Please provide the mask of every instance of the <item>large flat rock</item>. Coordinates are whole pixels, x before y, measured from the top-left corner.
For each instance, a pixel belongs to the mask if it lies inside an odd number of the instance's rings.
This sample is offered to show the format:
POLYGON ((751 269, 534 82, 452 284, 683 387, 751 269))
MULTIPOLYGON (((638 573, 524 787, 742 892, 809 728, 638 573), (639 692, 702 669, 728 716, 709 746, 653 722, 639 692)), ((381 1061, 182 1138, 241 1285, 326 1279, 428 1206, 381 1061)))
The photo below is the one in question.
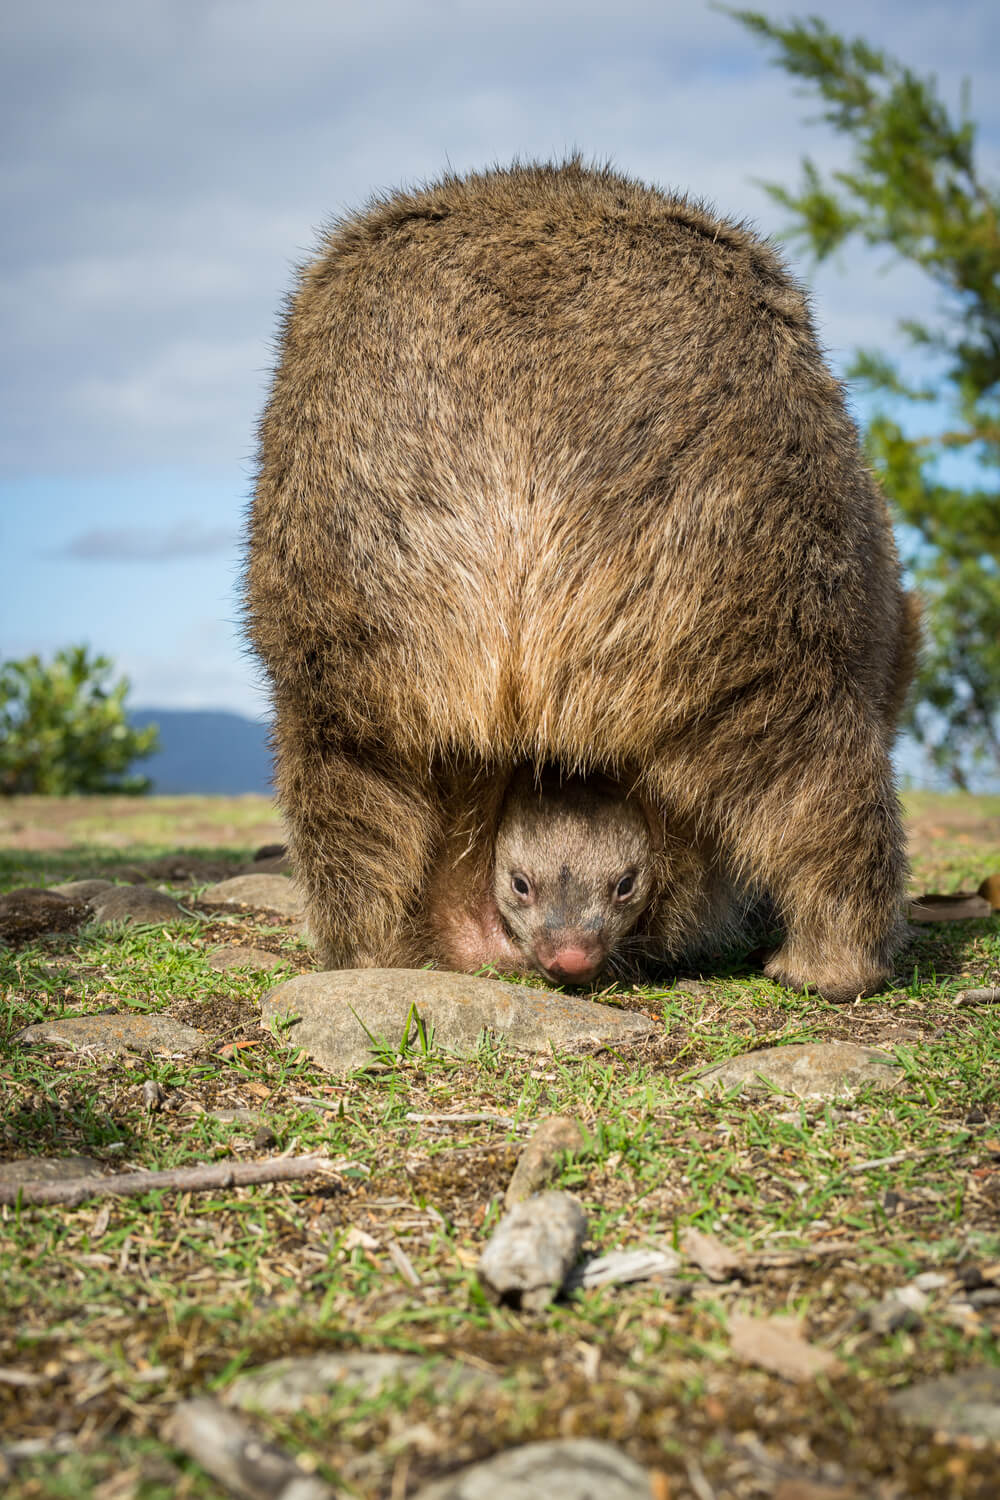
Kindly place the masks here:
POLYGON ((849 1096, 862 1087, 892 1088, 898 1086, 906 1074, 889 1054, 851 1042, 831 1042, 788 1045, 761 1049, 729 1059, 702 1072, 694 1083, 703 1091, 726 1091, 736 1088, 760 1094, 776 1091, 803 1098, 830 1099, 849 1096))
POLYGON ((471 1056, 484 1030, 503 1038, 514 1050, 535 1053, 586 1051, 594 1045, 625 1045, 653 1034, 656 1024, 648 1017, 557 992, 456 973, 401 969, 332 971, 296 976, 268 992, 262 999, 262 1024, 270 1030, 274 1021, 296 1018, 283 1034, 292 1045, 303 1048, 316 1064, 336 1074, 367 1066, 383 1047, 395 1053, 406 1041, 417 1042, 414 1008, 433 1037, 434 1045, 461 1056, 471 1056))
POLYGON ((649 1500, 653 1493, 650 1475, 627 1455, 607 1442, 586 1438, 534 1442, 501 1453, 420 1489, 413 1500, 649 1500))

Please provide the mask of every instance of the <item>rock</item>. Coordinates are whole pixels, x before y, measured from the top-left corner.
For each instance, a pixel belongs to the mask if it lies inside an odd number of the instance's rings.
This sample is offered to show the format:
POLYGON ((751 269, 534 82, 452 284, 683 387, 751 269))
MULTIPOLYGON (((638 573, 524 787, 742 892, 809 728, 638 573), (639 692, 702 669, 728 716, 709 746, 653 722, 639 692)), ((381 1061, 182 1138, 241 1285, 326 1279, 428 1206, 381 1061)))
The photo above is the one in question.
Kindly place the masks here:
POLYGON ((0 936, 12 943, 26 943, 46 933, 76 930, 88 917, 86 903, 43 888, 26 887, 17 889, 0 896, 0 936))
POLYGON ((586 1234, 587 1220, 581 1205, 567 1192, 546 1192, 518 1204, 503 1217, 484 1249, 478 1264, 478 1275, 481 1286, 490 1298, 528 1311, 541 1311, 558 1294, 577 1259, 586 1234))
POLYGON ((217 948, 208 955, 207 962, 210 968, 221 973, 234 970, 272 970, 287 965, 289 960, 281 955, 251 946, 234 946, 217 948))
POLYGON ((917 1286, 911 1285, 890 1289, 884 1297, 864 1310, 864 1319, 869 1329, 874 1333, 885 1336, 902 1329, 914 1330, 922 1326, 923 1316, 929 1301, 927 1293, 917 1286))
POLYGON ((238 1375, 222 1394, 227 1404, 245 1409, 277 1414, 314 1408, 332 1393, 350 1386, 361 1399, 373 1399, 389 1386, 414 1386, 440 1398, 450 1398, 495 1384, 497 1378, 453 1359, 432 1359, 406 1353, 343 1351, 280 1359, 238 1375))
POLYGON ((283 843, 270 843, 259 847, 253 854, 252 859, 255 864, 265 861, 280 858, 286 856, 288 852, 287 846, 283 843))
POLYGON ((190 914, 184 911, 176 901, 156 889, 140 886, 121 886, 113 888, 108 894, 98 896, 93 904, 93 916, 96 921, 102 924, 121 922, 132 924, 164 925, 168 923, 192 920, 190 914))
MULTIPOLYGON (((247 1129, 252 1128, 256 1129, 260 1122, 261 1117, 259 1112, 244 1108, 237 1107, 227 1109, 207 1110, 200 1118, 213 1120, 221 1124, 228 1124, 237 1125, 247 1129)), ((266 1141, 264 1145, 273 1145, 275 1140, 271 1132, 267 1131, 270 1140, 266 1141)))
POLYGON ((988 901, 992 911, 1000 911, 1000 872, 992 874, 984 879, 978 888, 977 894, 988 901))
POLYGON ((304 916, 304 901, 300 891, 293 880, 284 875, 256 873, 236 876, 209 886, 201 893, 202 904, 214 906, 239 906, 274 912, 282 916, 299 917, 304 916))
POLYGON ((0 1163, 0 1186, 15 1188, 30 1184, 59 1182, 102 1173, 105 1164, 86 1156, 64 1157, 28 1157, 0 1163))
POLYGON ((924 924, 986 918, 991 915, 991 903, 982 895, 966 892, 945 895, 929 893, 908 901, 908 917, 911 922, 924 924))
POLYGON ((412 1500, 554 1500, 649 1500, 653 1492, 649 1474, 631 1458, 609 1443, 587 1438, 535 1442, 511 1449, 419 1489, 412 1500))
POLYGON ((75 1050, 87 1049, 105 1056, 116 1056, 124 1052, 184 1054, 195 1053, 209 1043, 206 1034, 163 1015, 135 1013, 122 1013, 67 1017, 27 1026, 15 1038, 23 1044, 44 1044, 75 1050))
POLYGON ((804 1098, 831 1099, 850 1095, 866 1085, 883 1089, 897 1087, 906 1076, 901 1067, 887 1054, 850 1042, 830 1042, 772 1047, 744 1054, 708 1068, 695 1081, 695 1086, 706 1091, 725 1091, 741 1086, 749 1091, 765 1094, 777 1090, 804 1098))
POLYGON ((321 972, 296 976, 266 993, 261 1002, 263 1027, 271 1029, 273 1021, 296 1018, 282 1034, 323 1069, 343 1074, 370 1064, 379 1043, 393 1053, 408 1039, 415 1040, 414 1006, 433 1037, 434 1045, 463 1057, 473 1054, 483 1030, 502 1036, 514 1050, 549 1055, 551 1051, 585 1051, 593 1045, 623 1046, 651 1035, 657 1028, 650 1018, 564 994, 469 975, 425 970, 366 969, 321 972))
POLYGON ((520 1155, 505 1195, 505 1205, 508 1210, 557 1178, 566 1152, 582 1150, 586 1139, 583 1129, 577 1121, 569 1117, 556 1116, 541 1121, 520 1155))
POLYGON ((142 1086, 143 1107, 150 1113, 158 1113, 167 1097, 166 1092, 156 1080, 146 1079, 142 1086))
POLYGON ((103 892, 114 888, 112 881, 95 878, 69 881, 49 887, 48 889, 75 901, 92 904, 95 898, 103 892))
POLYGON ((280 855, 271 858, 256 860, 241 873, 249 874, 266 873, 292 876, 295 872, 291 861, 287 855, 280 855))
POLYGON ((890 1406, 906 1421, 952 1437, 967 1436, 993 1442, 1000 1441, 1000 1367, 985 1366, 967 1370, 912 1386, 890 1397, 890 1406))

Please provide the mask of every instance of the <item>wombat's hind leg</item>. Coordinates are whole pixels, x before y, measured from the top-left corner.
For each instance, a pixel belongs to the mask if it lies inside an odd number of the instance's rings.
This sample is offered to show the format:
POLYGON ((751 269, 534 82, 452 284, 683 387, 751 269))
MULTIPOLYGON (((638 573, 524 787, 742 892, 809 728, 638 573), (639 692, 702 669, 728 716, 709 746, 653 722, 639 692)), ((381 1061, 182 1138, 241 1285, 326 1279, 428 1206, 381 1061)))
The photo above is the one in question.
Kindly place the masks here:
POLYGON ((439 813, 433 788, 402 768, 385 766, 375 757, 297 736, 291 746, 279 723, 279 799, 288 825, 293 863, 305 890, 308 927, 316 943, 321 968, 420 966, 431 955, 415 952, 408 917, 419 906, 433 849, 438 839, 439 813))
POLYGON ((753 808, 731 808, 729 815, 742 867, 773 899, 786 939, 765 964, 765 974, 792 990, 813 989, 830 1002, 844 1002, 879 991, 889 977, 902 926, 901 901, 905 862, 901 829, 889 762, 876 732, 865 740, 808 761, 773 781, 753 808), (741 835, 734 820, 746 818, 741 835))

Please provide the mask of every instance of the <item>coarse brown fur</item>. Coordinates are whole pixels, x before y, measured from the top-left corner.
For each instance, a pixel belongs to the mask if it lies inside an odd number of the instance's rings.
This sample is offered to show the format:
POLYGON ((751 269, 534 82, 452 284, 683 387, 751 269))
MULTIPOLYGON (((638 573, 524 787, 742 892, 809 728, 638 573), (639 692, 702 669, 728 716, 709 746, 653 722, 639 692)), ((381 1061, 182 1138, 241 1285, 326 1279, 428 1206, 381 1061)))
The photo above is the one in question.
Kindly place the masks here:
POLYGON ((756 894, 769 896, 786 934, 767 971, 782 982, 841 999, 879 987, 889 971, 898 933, 904 854, 888 753, 916 652, 917 614, 903 593, 886 506, 862 459, 840 388, 821 360, 804 298, 770 246, 692 201, 573 163, 492 171, 389 197, 335 226, 301 275, 285 316, 278 367, 263 422, 246 585, 249 632, 274 685, 278 790, 323 961, 330 966, 442 963, 466 968, 470 949, 452 941, 456 912, 491 931, 493 850, 505 792, 517 767, 556 765, 566 774, 607 774, 651 812, 658 834, 656 890, 642 920, 649 950, 677 957, 719 936, 756 894))

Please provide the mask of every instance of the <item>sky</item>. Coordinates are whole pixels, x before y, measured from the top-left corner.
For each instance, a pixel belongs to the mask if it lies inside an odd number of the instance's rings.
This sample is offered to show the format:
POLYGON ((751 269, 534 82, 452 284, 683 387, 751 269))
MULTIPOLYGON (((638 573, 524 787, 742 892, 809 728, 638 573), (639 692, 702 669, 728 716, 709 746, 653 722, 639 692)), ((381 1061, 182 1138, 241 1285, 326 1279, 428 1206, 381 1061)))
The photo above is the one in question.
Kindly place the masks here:
MULTIPOLYGON (((239 538, 252 485, 256 422, 266 394, 278 308, 325 221, 362 206, 372 193, 514 158, 552 159, 577 151, 658 185, 687 191, 773 235, 784 222, 760 180, 795 185, 804 152, 826 169, 846 162, 845 146, 814 118, 819 111, 744 28, 709 5, 665 0, 509 0, 497 6, 450 0, 39 0, 3 7, 0 30, 0 554, 3 559, 0 656, 15 657, 86 640, 131 677, 133 706, 212 707, 265 716, 267 696, 238 632, 239 538)), ((774 16, 820 14, 837 30, 882 46, 922 74, 934 73, 944 99, 955 109, 967 80, 985 176, 1000 180, 1000 9, 994 0, 887 0, 881 5, 810 0, 774 16)), ((934 296, 918 274, 881 254, 852 248, 820 270, 792 261, 812 287, 818 331, 838 372, 858 345, 898 350, 897 318, 934 316, 934 296)))

